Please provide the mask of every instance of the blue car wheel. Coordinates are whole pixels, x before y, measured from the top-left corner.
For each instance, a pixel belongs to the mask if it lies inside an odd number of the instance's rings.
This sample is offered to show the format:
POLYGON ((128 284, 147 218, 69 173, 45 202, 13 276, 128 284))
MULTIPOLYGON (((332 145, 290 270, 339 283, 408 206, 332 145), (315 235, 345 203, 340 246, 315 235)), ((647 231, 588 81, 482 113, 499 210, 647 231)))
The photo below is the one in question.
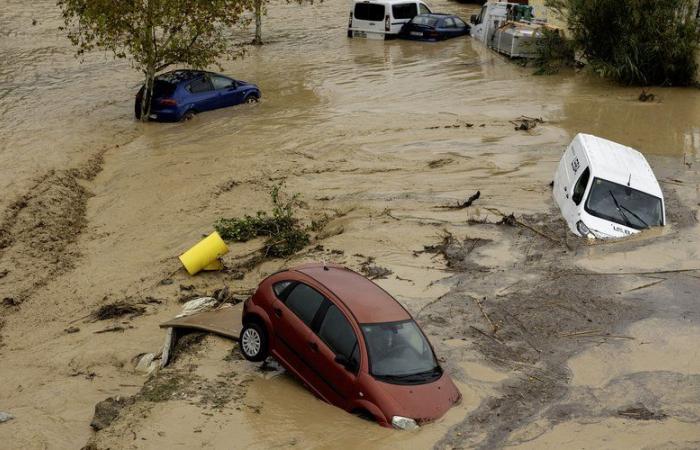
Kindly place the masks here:
POLYGON ((253 93, 248 95, 247 95, 244 100, 244 103, 249 104, 253 103, 257 103, 259 100, 259 98, 257 94, 253 93))

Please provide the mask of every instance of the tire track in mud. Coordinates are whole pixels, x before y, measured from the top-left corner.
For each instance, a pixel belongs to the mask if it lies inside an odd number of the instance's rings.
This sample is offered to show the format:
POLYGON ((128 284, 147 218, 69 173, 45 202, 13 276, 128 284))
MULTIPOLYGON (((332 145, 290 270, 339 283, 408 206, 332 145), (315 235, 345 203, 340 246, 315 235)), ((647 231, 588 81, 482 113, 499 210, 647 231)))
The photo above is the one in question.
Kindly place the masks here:
POLYGON ((93 180, 102 169, 106 148, 98 152, 81 167, 64 170, 52 170, 39 178, 29 191, 14 201, 4 213, 0 227, 0 310, 11 311, 18 307, 52 279, 72 269, 75 261, 80 255, 73 245, 87 225, 86 212, 87 201, 93 194, 81 183, 93 180))
MULTIPOLYGON (((564 399, 569 392, 571 374, 566 363, 571 357, 592 345, 588 337, 591 333, 600 336, 611 335, 627 325, 651 315, 652 309, 614 295, 616 279, 585 272, 566 263, 565 248, 535 235, 528 229, 500 225, 500 230, 515 242, 514 249, 522 251, 525 260, 515 264, 512 270, 519 281, 501 291, 511 292, 481 300, 474 297, 471 286, 503 287, 504 274, 502 268, 492 270, 479 265, 474 249, 489 245, 488 241, 467 237, 463 241, 448 235, 440 245, 426 247, 426 251, 441 254, 449 267, 458 272, 449 281, 453 283, 451 291, 422 310, 419 316, 427 332, 445 334, 468 341, 491 364, 515 374, 501 384, 497 395, 487 398, 461 423, 451 428, 435 448, 499 448, 505 445, 512 432, 534 421, 549 407, 564 399)), ((563 223, 554 223, 548 218, 527 217, 526 221, 553 236, 564 236, 566 232, 563 223)), ((447 360, 459 360, 459 355, 448 349, 445 354, 447 360)), ((467 382, 468 375, 461 372, 454 376, 467 382)), ((499 225, 477 224, 472 227, 493 227, 499 225)))

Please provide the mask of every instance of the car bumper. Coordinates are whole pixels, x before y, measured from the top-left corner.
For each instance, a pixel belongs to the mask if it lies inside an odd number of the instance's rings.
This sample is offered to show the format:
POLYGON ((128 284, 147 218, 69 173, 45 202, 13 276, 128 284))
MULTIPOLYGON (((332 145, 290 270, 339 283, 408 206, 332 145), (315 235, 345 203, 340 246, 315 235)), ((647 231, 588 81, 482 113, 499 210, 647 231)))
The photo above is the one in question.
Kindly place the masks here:
POLYGON ((174 122, 179 121, 181 117, 180 113, 178 109, 171 109, 169 108, 167 109, 152 110, 149 114, 149 120, 167 122, 174 122))

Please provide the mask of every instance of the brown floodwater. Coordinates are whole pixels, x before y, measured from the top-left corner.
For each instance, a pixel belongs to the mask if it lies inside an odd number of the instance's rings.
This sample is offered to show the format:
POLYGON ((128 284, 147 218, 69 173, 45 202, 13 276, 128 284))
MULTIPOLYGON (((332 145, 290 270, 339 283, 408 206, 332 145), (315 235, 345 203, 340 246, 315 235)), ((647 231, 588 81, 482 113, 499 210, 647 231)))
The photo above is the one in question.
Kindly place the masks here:
MULTIPOLYGON (((0 0, 0 212, 21 196, 34 195, 49 213, 62 204, 41 199, 46 173, 80 167, 101 150, 106 149, 104 168, 94 182, 80 181, 92 194, 85 213, 86 226, 67 252, 51 255, 50 267, 65 258, 71 260, 62 276, 48 276, 12 246, 0 253, 0 270, 11 269, 0 281, 0 299, 20 289, 34 289, 33 297, 10 315, 3 331, 5 347, 0 347, 0 410, 12 412, 18 419, 0 426, 0 442, 17 442, 16 448, 77 448, 92 435, 88 426, 94 404, 110 395, 133 395, 145 379, 130 368, 136 354, 160 348, 163 335, 156 325, 176 313, 177 288, 157 284, 179 266, 173 257, 196 241, 218 217, 252 213, 265 204, 270 185, 284 178, 290 191, 300 192, 313 211, 342 215, 333 225, 340 232, 323 243, 350 254, 372 255, 401 276, 379 282, 415 314, 450 289, 439 281, 447 275, 430 255, 413 256, 413 252, 437 241, 442 227, 464 232, 464 212, 436 210, 434 205, 457 201, 480 188, 483 197, 470 215, 489 215, 480 204, 520 213, 545 213, 553 206, 547 186, 564 147, 577 132, 593 133, 635 147, 647 155, 666 189, 678 188, 685 208, 698 204, 697 168, 700 163, 700 89, 653 88, 654 102, 638 102, 639 88, 616 86, 584 71, 538 77, 467 38, 438 43, 364 41, 346 38, 347 2, 327 2, 303 7, 274 1, 264 25, 265 46, 249 48, 245 59, 223 63, 225 74, 259 84, 264 96, 260 103, 205 113, 184 124, 143 124, 133 121, 133 98, 141 78, 127 63, 97 51, 80 62, 59 30, 60 14, 53 1, 0 0), (162 310, 138 319, 126 333, 92 334, 106 324, 78 323, 85 331, 66 335, 63 328, 104 301, 145 293, 165 300, 162 310), (522 115, 541 117, 548 122, 527 133, 515 133, 511 121, 522 115), (447 161, 436 172, 426 167, 435 160, 447 161), (385 222, 387 210, 397 221, 385 222)), ((461 355, 451 366, 465 400, 442 420, 416 433, 399 434, 362 421, 318 401, 289 376, 255 379, 247 388, 246 402, 263 408, 229 409, 215 418, 203 415, 200 408, 184 401, 160 403, 106 437, 113 447, 227 446, 235 439, 253 449, 296 445, 300 448, 361 447, 400 448, 429 447, 469 414, 510 375, 491 366, 461 339, 431 335, 439 349, 461 355)), ((583 353, 570 363, 574 383, 585 385, 608 382, 591 365, 616 375, 662 368, 697 375, 698 365, 678 363, 668 346, 691 350, 700 329, 694 321, 663 338, 676 321, 651 319, 628 333, 655 345, 613 347, 628 356, 620 360, 608 347, 583 353)), ((698 226, 672 226, 650 245, 593 247, 576 255, 576 263, 589 270, 622 271, 696 268, 700 243, 698 226)), ((515 440, 539 448, 562 446, 570 433, 591 433, 590 449, 619 432, 620 424, 614 420, 592 424, 566 423, 547 429, 532 425, 515 440)), ((518 266, 524 259, 492 232, 493 245, 482 252, 483 264, 498 268, 518 266)), ((232 284, 249 289, 262 277, 286 263, 269 262, 232 284)), ((432 1, 436 9, 469 17, 478 7, 446 0, 432 1)), ((226 372, 221 355, 229 348, 221 342, 199 363, 226 372)), ((178 282, 220 287, 226 280, 209 273, 193 280, 183 277, 178 282)), ((672 421, 667 430, 695 439, 692 427, 672 421)), ((496 293, 516 281, 506 272, 496 293)), ((33 228, 13 234, 19 243, 33 228)), ((232 254, 245 254, 249 247, 234 247, 232 254)))

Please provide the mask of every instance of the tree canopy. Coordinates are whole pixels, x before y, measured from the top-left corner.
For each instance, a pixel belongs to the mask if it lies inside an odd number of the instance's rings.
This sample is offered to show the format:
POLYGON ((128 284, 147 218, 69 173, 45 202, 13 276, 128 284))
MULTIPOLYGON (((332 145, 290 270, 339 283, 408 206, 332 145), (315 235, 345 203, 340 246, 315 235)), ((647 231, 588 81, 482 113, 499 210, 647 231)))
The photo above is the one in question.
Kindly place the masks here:
MULTIPOLYGON (((68 37, 77 48, 78 56, 99 47, 112 52, 116 58, 125 58, 130 60, 133 66, 144 73, 146 91, 143 99, 149 98, 155 75, 172 65, 179 64, 200 68, 216 63, 220 57, 235 57, 240 55, 242 47, 237 46, 230 32, 231 28, 242 23, 243 13, 251 8, 252 0, 57 0, 61 9, 68 37)), ((145 100, 142 109, 142 117, 146 117, 151 103, 145 100)))
POLYGON ((641 84, 684 85, 692 83, 697 69, 695 57, 700 41, 700 28, 695 17, 695 0, 548 0, 547 4, 559 10, 565 16, 577 50, 581 51, 593 68, 601 74, 627 84, 641 84))

